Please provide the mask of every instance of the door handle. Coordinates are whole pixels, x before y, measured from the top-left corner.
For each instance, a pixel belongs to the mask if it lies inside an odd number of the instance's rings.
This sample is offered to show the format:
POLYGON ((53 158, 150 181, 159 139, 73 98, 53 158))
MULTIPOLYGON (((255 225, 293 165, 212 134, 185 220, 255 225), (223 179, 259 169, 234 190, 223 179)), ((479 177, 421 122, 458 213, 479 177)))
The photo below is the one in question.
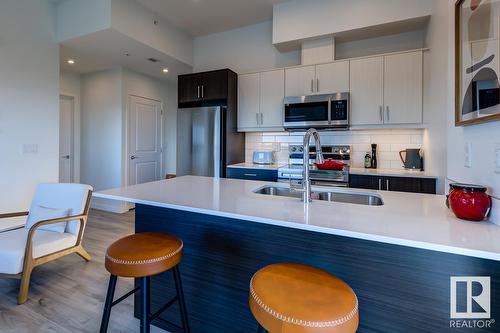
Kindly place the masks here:
POLYGON ((317 78, 316 81, 316 92, 320 93, 319 92, 319 78, 317 78))
POLYGON ((381 106, 379 106, 379 112, 380 118, 380 122, 383 123, 383 107, 381 106))
POLYGON ((129 158, 132 160, 139 158, 139 157, 133 155, 129 158))
POLYGON ((389 106, 386 106, 386 115, 387 121, 390 121, 390 113, 389 106))
POLYGON ((65 156, 61 156, 61 158, 68 159, 70 159, 70 155, 63 155, 65 156))
POLYGON ((315 80, 311 79, 311 90, 310 88, 312 94, 313 92, 314 94, 314 81, 315 80))
POLYGON ((263 113, 260 113, 260 124, 263 125, 263 113))
POLYGON ((257 125, 260 125, 259 113, 256 113, 256 119, 257 125))

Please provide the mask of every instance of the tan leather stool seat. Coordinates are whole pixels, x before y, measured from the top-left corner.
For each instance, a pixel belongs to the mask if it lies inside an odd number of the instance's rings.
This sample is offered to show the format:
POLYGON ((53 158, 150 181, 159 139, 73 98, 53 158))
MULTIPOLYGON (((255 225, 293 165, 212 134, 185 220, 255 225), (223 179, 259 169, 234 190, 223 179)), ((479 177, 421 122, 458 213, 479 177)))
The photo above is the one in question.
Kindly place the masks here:
POLYGON ((155 275, 166 271, 177 265, 180 261, 182 257, 182 251, 183 245, 182 241, 173 236, 167 234, 151 232, 144 232, 131 235, 120 239, 108 247, 105 258, 105 268, 113 275, 124 277, 145 277, 155 275))
POLYGON ((357 329, 359 320, 358 313, 358 303, 356 295, 350 287, 340 279, 323 270, 309 266, 298 264, 285 263, 270 265, 255 273, 250 283, 250 289, 249 302, 252 313, 261 326, 271 333, 354 333, 357 329))

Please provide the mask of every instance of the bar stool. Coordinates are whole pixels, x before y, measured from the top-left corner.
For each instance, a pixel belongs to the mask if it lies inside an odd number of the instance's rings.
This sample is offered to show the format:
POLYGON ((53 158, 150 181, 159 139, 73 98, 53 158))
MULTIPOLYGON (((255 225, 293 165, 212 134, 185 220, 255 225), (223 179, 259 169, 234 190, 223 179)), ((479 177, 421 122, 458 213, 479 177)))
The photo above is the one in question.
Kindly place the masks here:
POLYGON ((358 327, 359 322, 357 297, 351 288, 340 279, 323 270, 302 264, 282 263, 267 266, 255 273, 250 282, 249 304, 252 313, 259 324, 258 332, 286 333, 354 333, 358 327))
POLYGON ((186 333, 190 332, 178 265, 181 261, 183 245, 182 241, 170 235, 153 232, 145 232, 128 236, 120 239, 109 246, 105 256, 105 267, 111 273, 100 329, 101 333, 107 332, 111 309, 115 305, 140 290, 141 308, 140 333, 150 333, 150 323, 156 319, 162 321, 167 321, 157 317, 177 301, 179 304, 182 327, 169 322, 168 324, 182 330, 186 333), (172 269, 176 290, 176 296, 152 315, 150 309, 150 277, 172 269), (117 279, 119 277, 139 278, 141 282, 139 286, 113 301, 117 279))

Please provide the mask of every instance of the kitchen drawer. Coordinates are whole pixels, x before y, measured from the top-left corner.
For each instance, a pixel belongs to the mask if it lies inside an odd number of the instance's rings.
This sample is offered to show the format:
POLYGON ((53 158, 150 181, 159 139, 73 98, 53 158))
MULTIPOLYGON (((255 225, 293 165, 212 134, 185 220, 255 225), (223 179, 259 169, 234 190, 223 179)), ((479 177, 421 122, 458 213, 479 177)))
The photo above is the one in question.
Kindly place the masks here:
POLYGON ((430 178, 407 177, 387 176, 380 176, 362 175, 350 174, 349 186, 353 188, 394 191, 405 192, 419 193, 436 194, 436 179, 430 178))
POLYGON ((264 170, 249 168, 237 168, 227 167, 227 178, 239 179, 252 180, 269 181, 276 182, 278 177, 278 170, 264 170))

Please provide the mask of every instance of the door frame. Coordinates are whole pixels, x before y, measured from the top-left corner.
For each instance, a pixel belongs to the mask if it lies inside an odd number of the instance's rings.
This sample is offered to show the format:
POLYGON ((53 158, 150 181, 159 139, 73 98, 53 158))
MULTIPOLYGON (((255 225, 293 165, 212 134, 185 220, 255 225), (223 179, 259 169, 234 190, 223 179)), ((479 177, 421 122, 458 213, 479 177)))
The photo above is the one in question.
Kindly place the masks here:
MULTIPOLYGON (((79 103, 78 96, 74 94, 65 92, 59 92, 59 101, 63 98, 72 99, 71 124, 71 142, 70 144, 72 152, 72 156, 70 160, 70 176, 71 182, 78 183, 80 180, 80 139, 79 132, 80 120, 79 103)), ((60 135, 61 124, 59 123, 58 129, 60 135)), ((59 148, 58 151, 58 155, 59 159, 61 158, 59 148)), ((60 118, 61 110, 59 107, 59 120, 60 118)), ((58 178, 60 175, 60 170, 58 170, 58 178)))
MULTIPOLYGON (((135 97, 144 99, 149 100, 160 103, 161 112, 160 117, 160 178, 161 180, 164 173, 164 124, 164 102, 158 99, 142 96, 135 94, 129 94, 127 97, 126 109, 126 113, 124 131, 124 152, 123 167, 124 173, 122 176, 122 183, 128 186, 130 185, 129 180, 129 167, 130 145, 129 141, 130 139, 131 107, 132 98, 135 97)), ((129 207, 133 207, 133 205, 128 203, 129 207)))

